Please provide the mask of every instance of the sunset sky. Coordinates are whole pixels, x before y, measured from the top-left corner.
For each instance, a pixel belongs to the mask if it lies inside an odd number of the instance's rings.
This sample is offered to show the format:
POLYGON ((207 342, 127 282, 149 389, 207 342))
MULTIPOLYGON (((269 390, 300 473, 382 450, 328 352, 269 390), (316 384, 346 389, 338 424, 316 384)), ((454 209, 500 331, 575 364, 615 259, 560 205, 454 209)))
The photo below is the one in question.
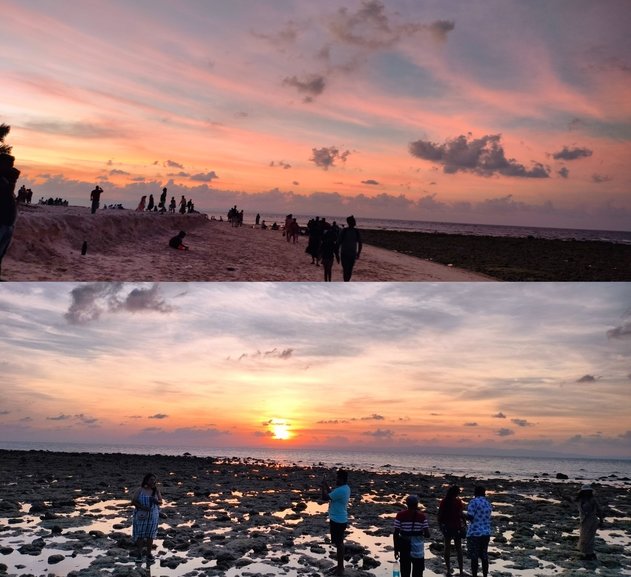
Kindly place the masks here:
POLYGON ((8 137, 25 185, 33 188, 35 197, 59 196, 88 205, 89 192, 98 181, 104 189, 103 201, 134 207, 142 194, 155 193, 167 185, 171 194, 192 197, 198 210, 222 210, 237 202, 247 212, 290 212, 307 215, 378 217, 447 221, 629 230, 631 219, 631 34, 631 11, 628 0, 487 0, 319 0, 2 0, 0 71, 2 86, 0 121, 13 127, 8 137))
POLYGON ((452 283, 321 285, 284 283, 226 284, 142 284, 3 283, 0 290, 0 439, 6 441, 70 441, 201 447, 287 447, 473 451, 477 448, 631 458, 631 414, 628 390, 631 383, 631 294, 629 284, 523 284, 452 283))

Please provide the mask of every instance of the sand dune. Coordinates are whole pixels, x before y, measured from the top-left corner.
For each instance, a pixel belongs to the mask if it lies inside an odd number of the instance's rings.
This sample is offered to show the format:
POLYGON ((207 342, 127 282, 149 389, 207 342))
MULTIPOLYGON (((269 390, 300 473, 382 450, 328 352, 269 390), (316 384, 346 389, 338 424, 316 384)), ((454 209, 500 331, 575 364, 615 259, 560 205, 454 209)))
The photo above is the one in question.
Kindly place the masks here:
MULTIPOLYGON (((280 231, 264 230, 247 226, 232 228, 228 222, 212 221, 200 214, 191 215, 144 213, 126 210, 100 210, 93 216, 87 207, 35 206, 21 206, 12 244, 3 262, 3 279, 10 281, 322 281, 323 269, 311 264, 311 259, 305 252, 307 237, 301 237, 295 245, 287 243, 280 231), (192 250, 187 252, 170 249, 167 241, 181 229, 187 232, 186 241, 192 250), (86 255, 80 254, 84 240, 89 247, 86 255)), ((353 281, 469 281, 492 280, 485 276, 371 246, 366 245, 353 275, 353 281)), ((333 281, 341 281, 341 267, 335 263, 333 271, 333 281)))

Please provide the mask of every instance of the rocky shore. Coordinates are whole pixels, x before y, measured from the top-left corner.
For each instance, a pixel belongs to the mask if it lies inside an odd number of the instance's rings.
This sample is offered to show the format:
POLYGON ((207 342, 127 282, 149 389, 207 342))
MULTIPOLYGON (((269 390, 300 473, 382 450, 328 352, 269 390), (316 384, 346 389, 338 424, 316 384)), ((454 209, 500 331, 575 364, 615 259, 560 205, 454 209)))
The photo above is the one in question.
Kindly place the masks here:
MULTIPOLYGON (((331 479, 335 472, 324 467, 280 466, 272 462, 178 456, 0 451, 0 575, 23 577, 39 575, 76 577, 117 576, 176 576, 183 577, 255 575, 320 576, 334 566, 333 551, 328 538, 327 507, 319 497, 319 483, 324 476, 331 479), (131 516, 130 495, 147 471, 157 474, 165 502, 155 552, 157 560, 153 566, 137 565, 131 559, 131 516)), ((572 499, 581 483, 579 479, 554 479, 543 474, 525 482, 497 473, 484 481, 494 508, 495 533, 491 545, 491 577, 521 577, 598 575, 605 577, 629 574, 631 534, 631 480, 608 477, 596 485, 598 497, 608 510, 607 521, 597 539, 598 562, 580 561, 576 552, 578 520, 572 499)), ((433 536, 426 545, 426 576, 443 575, 442 546, 435 519, 438 503, 449 484, 460 484, 466 501, 471 495, 475 479, 392 472, 386 469, 382 473, 351 471, 351 526, 347 540, 347 575, 358 577, 390 576, 392 521, 407 493, 418 493, 428 514, 433 536)))
POLYGON ((361 230, 364 241, 385 249, 486 275, 502 281, 544 281, 548 282, 581 281, 631 281, 631 245, 619 244, 610 242, 549 239, 529 237, 520 238, 378 230, 361 230))

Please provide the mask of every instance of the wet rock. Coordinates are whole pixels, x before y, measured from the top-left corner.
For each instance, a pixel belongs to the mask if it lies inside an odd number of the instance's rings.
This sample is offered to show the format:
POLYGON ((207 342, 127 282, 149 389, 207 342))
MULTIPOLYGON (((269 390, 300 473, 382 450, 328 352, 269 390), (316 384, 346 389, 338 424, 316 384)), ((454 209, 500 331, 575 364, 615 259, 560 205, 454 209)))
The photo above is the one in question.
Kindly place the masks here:
POLYGON ((47 562, 51 565, 56 564, 64 560, 64 555, 60 554, 54 554, 49 556, 47 562))
POLYGON ((381 563, 371 557, 365 556, 362 560, 362 568, 367 570, 375 568, 381 565, 381 563))
POLYGON ((3 546, 1 547, 0 548, 0 554, 4 555, 8 555, 12 553, 14 550, 14 548, 9 546, 3 546))
POLYGON ((182 557, 173 556, 160 560, 160 566, 169 568, 174 569, 178 567, 181 563, 186 563, 187 559, 182 557))
POLYGON ((566 480, 569 478, 568 475, 567 475, 563 473, 557 473, 556 475, 556 479, 562 480, 566 480))
POLYGON ((36 556, 40 554, 45 545, 44 540, 39 538, 31 542, 32 543, 25 544, 19 547, 18 550, 21 554, 26 555, 31 555, 36 556))
POLYGON ((58 525, 53 525, 55 526, 51 527, 51 533, 54 535, 60 535, 62 532, 62 528, 58 525))
POLYGON ((47 509, 48 511, 48 506, 42 501, 36 501, 32 503, 31 504, 29 511, 31 514, 44 513, 47 509))
POLYGON ((0 511, 7 512, 19 512, 20 506, 18 502, 9 500, 0 500, 0 511))

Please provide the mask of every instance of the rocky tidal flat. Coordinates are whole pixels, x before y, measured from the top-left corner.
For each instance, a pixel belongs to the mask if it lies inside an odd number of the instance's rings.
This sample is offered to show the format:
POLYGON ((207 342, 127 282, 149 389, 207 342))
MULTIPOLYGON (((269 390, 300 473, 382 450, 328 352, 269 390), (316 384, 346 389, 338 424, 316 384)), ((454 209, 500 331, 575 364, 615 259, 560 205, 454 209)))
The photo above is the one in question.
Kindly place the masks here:
MULTIPOLYGON (((0 451, 0 575, 60 577, 130 576, 175 577, 230 576, 324 576, 334 565, 334 550, 328 539, 327 505, 320 500, 319 484, 323 477, 333 480, 333 469, 302 465, 282 466, 267 461, 180 456, 0 451), (155 564, 135 564, 132 558, 130 495, 147 471, 157 474, 164 499, 155 551, 155 564)), ((495 532, 491 541, 491 577, 578 577, 631 575, 631 480, 611 476, 595 484, 598 498, 607 510, 606 524, 597 537, 598 562, 580 561, 576 552, 578 521, 573 498, 581 483, 581 479, 556 479, 542 474, 530 480, 519 480, 497 473, 484 480, 493 507, 495 532)), ((477 479, 390 471, 386 467, 381 473, 351 470, 351 526, 347 536, 347 574, 351 577, 391 576, 393 518, 407 494, 418 493, 427 511, 432 534, 426 545, 426 576, 444 575, 441 538, 435 519, 438 503, 449 484, 460 484, 466 502, 477 479)))

